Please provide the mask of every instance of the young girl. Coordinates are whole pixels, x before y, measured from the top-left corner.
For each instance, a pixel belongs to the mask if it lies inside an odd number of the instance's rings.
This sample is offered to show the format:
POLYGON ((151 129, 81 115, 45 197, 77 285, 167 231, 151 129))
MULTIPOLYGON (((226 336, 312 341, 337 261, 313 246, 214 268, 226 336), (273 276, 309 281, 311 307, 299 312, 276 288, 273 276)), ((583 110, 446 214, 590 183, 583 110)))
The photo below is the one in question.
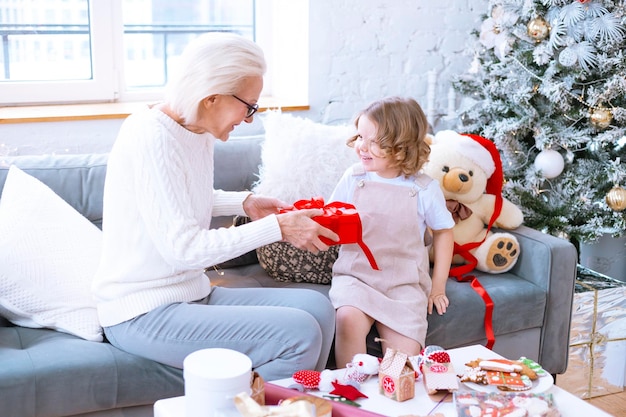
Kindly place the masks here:
POLYGON ((374 323, 382 342, 383 353, 389 347, 399 350, 411 356, 419 354, 425 342, 427 327, 426 313, 432 313, 434 307, 439 314, 444 314, 449 303, 444 290, 452 258, 454 221, 446 208, 444 196, 437 182, 419 171, 427 160, 431 149, 425 140, 429 125, 421 108, 414 99, 393 97, 374 102, 359 114, 355 122, 357 134, 348 140, 348 145, 354 148, 361 162, 347 169, 329 200, 354 204, 361 218, 363 229, 363 240, 369 247, 380 270, 374 270, 358 245, 354 244, 342 245, 337 261, 334 265, 330 298, 336 310, 336 327, 335 350, 337 367, 344 367, 356 353, 366 353, 366 337, 374 323), (429 274, 427 228, 432 231, 434 256, 432 280, 429 274))

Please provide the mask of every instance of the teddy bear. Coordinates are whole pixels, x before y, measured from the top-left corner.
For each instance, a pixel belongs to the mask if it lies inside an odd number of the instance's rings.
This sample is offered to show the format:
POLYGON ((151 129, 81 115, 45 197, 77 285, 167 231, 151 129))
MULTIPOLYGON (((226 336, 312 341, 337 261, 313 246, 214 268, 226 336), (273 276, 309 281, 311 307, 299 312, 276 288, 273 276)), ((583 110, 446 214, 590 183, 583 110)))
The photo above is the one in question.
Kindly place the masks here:
POLYGON ((516 263, 520 253, 519 243, 515 236, 505 231, 517 228, 523 221, 523 214, 520 208, 502 196, 503 178, 500 156, 494 142, 476 135, 460 134, 451 130, 445 130, 429 136, 431 151, 423 172, 438 182, 445 197, 447 206, 456 222, 453 228, 455 247, 453 264, 464 264, 483 272, 502 273, 511 269, 516 263), (491 225, 505 230, 495 232, 491 230, 491 225))

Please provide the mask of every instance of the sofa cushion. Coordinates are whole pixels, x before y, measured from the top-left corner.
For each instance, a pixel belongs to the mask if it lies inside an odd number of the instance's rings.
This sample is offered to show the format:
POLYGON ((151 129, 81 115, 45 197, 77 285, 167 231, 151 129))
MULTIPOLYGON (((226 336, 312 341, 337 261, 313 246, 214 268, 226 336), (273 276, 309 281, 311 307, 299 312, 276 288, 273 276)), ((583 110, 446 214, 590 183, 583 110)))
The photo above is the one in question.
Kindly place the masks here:
POLYGON ((287 242, 280 241, 271 244, 262 246, 256 250, 259 263, 270 276, 279 281, 307 282, 318 284, 330 284, 332 279, 332 267, 337 258, 339 250, 339 245, 332 246, 326 251, 320 251, 316 255, 306 250, 299 249, 287 242))
MULTIPOLYGON (((214 266, 213 269, 219 272, 221 269, 238 267, 258 263, 258 259, 256 251, 252 250, 237 257, 223 262, 214 266)), ((252 220, 246 216, 240 216, 236 215, 238 216, 234 216, 232 225, 227 227, 237 227, 245 224, 250 222, 252 220)), ((212 223, 212 227, 216 227, 212 223)))
POLYGON ((10 166, 15 165, 27 173, 43 182, 65 201, 93 223, 100 227, 102 220, 102 205, 104 184, 107 164, 108 154, 81 154, 77 155, 42 155, 6 157, 0 161, 0 191, 6 180, 10 166))
MULTIPOLYGON (((503 335, 533 328, 541 328, 544 323, 547 296, 544 289, 511 273, 506 273, 495 275, 474 271, 473 273, 488 293, 494 303, 493 316, 493 330, 496 335, 503 335)), ((472 288, 469 282, 459 282, 453 279, 448 279, 446 290, 450 303, 445 314, 441 315, 434 313, 428 316, 428 332, 426 340, 427 345, 432 344, 452 348, 475 343, 484 344, 486 338, 484 325, 485 307, 484 301, 472 288)))
MULTIPOLYGON (((290 204, 298 200, 306 200, 316 197, 328 199, 342 175, 349 166, 358 161, 354 149, 347 146, 346 141, 356 131, 353 125, 341 125, 333 126, 316 123, 309 119, 296 117, 279 111, 271 111, 264 114, 265 140, 262 147, 259 179, 255 184, 253 189, 256 193, 274 196, 290 204)), ((337 247, 317 255, 301 250, 286 242, 278 242, 257 249, 257 256, 261 265, 269 275, 280 281, 304 282, 329 284, 332 274, 332 265, 337 256, 337 247)))
MULTIPOLYGON (((307 282, 279 281, 274 279, 268 275, 258 263, 250 265, 235 268, 227 269, 218 272, 210 269, 207 272, 213 286, 220 286, 230 288, 260 288, 264 287, 277 288, 286 288, 311 289, 319 292, 327 296, 330 288, 329 285, 316 284, 307 282)), ((333 326, 333 323, 328 324, 333 326)))
POLYGON ((261 149, 264 139, 264 135, 252 135, 250 136, 244 136, 232 137, 226 142, 216 141, 215 146, 214 171, 215 171, 214 188, 229 191, 235 191, 252 190, 254 182, 258 180, 259 166, 261 162, 261 149))
POLYGON ((184 384, 182 370, 173 368, 123 352, 108 343, 94 343, 66 334, 50 330, 15 327, 0 327, 0 367, 2 374, 0 381, 0 409, 5 416, 59 416, 83 414, 94 411, 150 404, 160 399, 184 395, 184 384))
POLYGON ((14 323, 22 326, 38 328, 50 328, 65 332, 93 341, 102 341, 102 330, 99 324, 94 301, 91 294, 91 278, 99 262, 102 242, 101 231, 40 181, 14 166, 9 171, 0 200, 0 313, 14 323))
MULTIPOLYGON (((493 324, 497 347, 499 338, 511 334, 526 334, 526 330, 540 330, 544 325, 547 295, 543 288, 510 272, 495 275, 474 271, 477 278, 488 292, 494 303, 493 324)), ((449 278, 446 284, 446 291, 450 304, 445 315, 432 314, 428 315, 428 330, 426 345, 438 345, 447 349, 474 344, 486 344, 484 322, 485 304, 481 297, 474 291, 468 282, 460 282, 449 278)), ((328 296, 329 286, 309 283, 279 282, 262 273, 258 264, 226 270, 223 275, 217 275, 212 270, 208 272, 213 285, 228 287, 288 287, 314 289, 328 296)), ((522 346, 520 350, 528 352, 529 346, 525 346, 525 339, 516 341, 522 346)), ((381 350, 370 350, 370 353, 383 357, 381 350)), ((381 349, 378 343, 375 349, 381 349)))
POLYGON ((264 112, 262 121, 265 129, 265 140, 262 146, 259 179, 254 185, 253 191, 260 194, 270 195, 284 200, 288 203, 320 196, 327 200, 346 169, 358 160, 354 149, 346 145, 347 139, 356 132, 353 125, 341 125, 333 126, 316 123, 309 119, 296 117, 279 111, 264 112))

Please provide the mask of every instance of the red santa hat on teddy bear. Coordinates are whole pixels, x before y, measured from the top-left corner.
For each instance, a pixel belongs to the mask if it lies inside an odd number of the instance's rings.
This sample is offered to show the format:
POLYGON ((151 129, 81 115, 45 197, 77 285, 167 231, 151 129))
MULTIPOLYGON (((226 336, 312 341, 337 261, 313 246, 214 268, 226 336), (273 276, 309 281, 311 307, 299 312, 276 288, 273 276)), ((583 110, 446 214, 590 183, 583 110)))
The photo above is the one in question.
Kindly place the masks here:
POLYGON ((443 145, 449 149, 456 149, 465 157, 469 159, 480 167, 485 173, 488 178, 485 193, 501 196, 503 181, 503 176, 501 158, 496 146, 492 141, 481 136, 470 134, 461 134, 451 130, 437 132, 435 139, 436 145, 443 145))

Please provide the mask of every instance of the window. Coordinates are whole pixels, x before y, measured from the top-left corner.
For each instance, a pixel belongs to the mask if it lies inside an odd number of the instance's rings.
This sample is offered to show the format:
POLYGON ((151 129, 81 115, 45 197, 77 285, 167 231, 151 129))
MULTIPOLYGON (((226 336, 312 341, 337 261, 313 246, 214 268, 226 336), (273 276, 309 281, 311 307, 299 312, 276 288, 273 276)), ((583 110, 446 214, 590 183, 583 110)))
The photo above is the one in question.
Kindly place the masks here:
POLYGON ((298 105, 306 104, 308 100, 308 0, 141 0, 32 0, 28 1, 0 0, 0 105, 55 103, 100 102, 154 100, 158 98, 177 58, 188 41, 199 34, 208 31, 232 31, 257 41, 265 51, 268 67, 263 95, 298 105))

